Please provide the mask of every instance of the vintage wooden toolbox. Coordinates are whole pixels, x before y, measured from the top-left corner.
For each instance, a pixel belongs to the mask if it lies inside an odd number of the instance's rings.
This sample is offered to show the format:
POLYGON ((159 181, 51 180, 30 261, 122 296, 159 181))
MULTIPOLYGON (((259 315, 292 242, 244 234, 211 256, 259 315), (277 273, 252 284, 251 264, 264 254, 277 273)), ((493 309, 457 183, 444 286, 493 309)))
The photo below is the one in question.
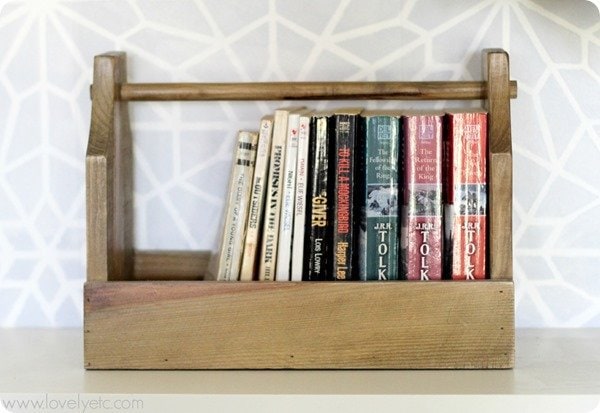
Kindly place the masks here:
POLYGON ((84 290, 84 364, 87 369, 382 369, 512 368, 514 364, 514 290, 512 276, 512 175, 510 99, 516 97, 516 82, 510 80, 508 54, 501 50, 484 51, 484 81, 428 82, 342 82, 206 84, 136 84, 127 82, 125 53, 108 53, 95 57, 92 96, 92 121, 86 158, 87 214, 87 279, 84 290), (141 251, 134 249, 132 214, 132 141, 128 113, 129 101, 165 100, 305 100, 309 99, 462 100, 483 100, 489 112, 488 256, 491 279, 477 282, 214 282, 201 280, 209 255, 205 252, 141 251))

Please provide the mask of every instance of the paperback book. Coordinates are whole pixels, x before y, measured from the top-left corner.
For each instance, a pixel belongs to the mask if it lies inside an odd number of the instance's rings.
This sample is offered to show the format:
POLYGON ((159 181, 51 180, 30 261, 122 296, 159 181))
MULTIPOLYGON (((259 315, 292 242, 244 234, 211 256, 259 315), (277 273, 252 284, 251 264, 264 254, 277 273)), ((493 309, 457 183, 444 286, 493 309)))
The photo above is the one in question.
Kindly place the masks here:
POLYGON ((275 278, 281 209, 286 149, 287 144, 288 120, 289 113, 297 109, 288 108, 284 109, 279 109, 275 111, 268 180, 263 231, 259 272, 259 280, 264 281, 274 281, 275 278))
POLYGON ((257 260, 260 242, 260 237, 264 214, 264 204, 267 188, 267 177, 268 173, 273 127, 273 116, 268 115, 262 118, 260 125, 256 156, 255 167, 251 189, 251 193, 249 211, 245 241, 240 277, 240 281, 251 281, 255 279, 258 271, 257 264, 257 260))
POLYGON ((353 274, 354 254, 355 208, 354 197, 355 161, 359 128, 359 119, 360 109, 343 109, 335 112, 333 119, 335 135, 332 154, 334 176, 333 181, 333 206, 334 210, 333 229, 333 276, 335 280, 351 280, 353 274))
POLYGON ((286 145, 285 165, 283 171, 282 201, 281 204, 281 216, 279 224, 278 251, 277 255, 276 274, 275 280, 279 281, 290 281, 292 239, 294 224, 294 215, 296 184, 297 167, 298 157, 298 146, 299 126, 301 111, 289 112, 288 119, 286 145))
POLYGON ((309 163, 310 131, 310 124, 311 116, 307 113, 300 115, 298 130, 298 155, 296 171, 296 185, 294 209, 294 225, 292 241, 292 254, 291 281, 302 281, 303 273, 306 219, 309 163))
POLYGON ((332 199, 330 187, 331 175, 329 156, 330 158, 331 113, 319 113, 312 116, 310 127, 310 143, 309 158, 310 172, 308 176, 308 198, 306 216, 306 224, 303 280, 312 281, 319 281, 331 279, 331 241, 333 223, 332 216, 332 199))
POLYGON ((239 131, 231 174, 227 204, 224 219, 224 224, 220 249, 218 255, 218 261, 216 278, 220 281, 235 281, 239 279, 246 227, 253 172, 254 171, 258 134, 253 132, 239 131))

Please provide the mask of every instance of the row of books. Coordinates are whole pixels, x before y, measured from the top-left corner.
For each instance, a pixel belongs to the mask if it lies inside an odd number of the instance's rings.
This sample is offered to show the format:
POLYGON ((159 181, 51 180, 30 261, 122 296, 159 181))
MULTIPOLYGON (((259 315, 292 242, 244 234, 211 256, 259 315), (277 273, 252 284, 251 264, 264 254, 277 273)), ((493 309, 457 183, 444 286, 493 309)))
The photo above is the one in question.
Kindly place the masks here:
POLYGON ((220 247, 209 272, 218 280, 242 281, 395 280, 481 279, 486 277, 486 199, 487 115, 485 111, 409 113, 346 109, 315 113, 302 108, 285 108, 261 119, 259 132, 239 131, 232 169, 220 247))

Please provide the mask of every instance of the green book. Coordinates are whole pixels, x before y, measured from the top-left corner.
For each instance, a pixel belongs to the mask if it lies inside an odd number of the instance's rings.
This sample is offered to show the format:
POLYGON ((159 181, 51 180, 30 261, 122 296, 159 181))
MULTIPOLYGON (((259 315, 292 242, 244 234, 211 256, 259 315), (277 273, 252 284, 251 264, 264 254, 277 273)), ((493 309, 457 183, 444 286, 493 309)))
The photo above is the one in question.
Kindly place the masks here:
POLYGON ((364 136, 361 160, 359 169, 362 176, 360 199, 361 210, 360 215, 358 259, 359 275, 360 280, 399 280, 400 223, 399 212, 400 152, 400 114, 373 111, 362 113, 364 136))

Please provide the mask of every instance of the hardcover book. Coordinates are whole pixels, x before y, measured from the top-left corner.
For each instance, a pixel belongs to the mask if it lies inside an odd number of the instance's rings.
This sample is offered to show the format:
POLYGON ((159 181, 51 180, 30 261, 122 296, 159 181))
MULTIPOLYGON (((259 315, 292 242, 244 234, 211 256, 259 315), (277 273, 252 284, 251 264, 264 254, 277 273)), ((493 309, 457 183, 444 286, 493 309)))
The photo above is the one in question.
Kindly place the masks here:
POLYGON ((253 177, 247 226, 240 278, 240 281, 251 281, 257 278, 258 249, 264 214, 264 202, 267 189, 266 188, 272 137, 273 125, 273 116, 268 115, 262 118, 260 125, 254 173, 253 177))
POLYGON ((332 157, 333 179, 333 206, 334 210, 333 229, 333 276, 335 280, 351 280, 353 275, 354 251, 354 232, 355 228, 354 215, 354 186, 355 160, 359 127, 359 119, 360 109, 344 109, 336 111, 333 118, 334 122, 335 139, 333 143, 332 157))
POLYGON ((289 108, 284 109, 279 109, 275 111, 269 170, 267 186, 267 191, 265 207, 265 212, 261 250, 261 254, 259 270, 259 280, 264 281, 274 281, 276 268, 280 216, 281 212, 282 192, 284 176, 285 154, 287 139, 287 130, 289 113, 298 109, 289 108))
POLYGON ((239 131, 234 160, 230 177, 229 192, 226 207, 221 245, 219 252, 216 278, 220 281, 237 281, 239 277, 244 244, 244 240, 253 173, 255 162, 258 133, 239 131))
POLYGON ((308 178, 308 199, 306 215, 306 223, 304 263, 304 271, 303 280, 312 281, 326 280, 331 278, 331 259, 330 255, 331 249, 332 223, 332 199, 330 191, 330 143, 331 134, 330 129, 331 113, 319 113, 312 116, 310 127, 309 171, 308 178))
POLYGON ((360 205, 362 206, 360 214, 360 229, 358 233, 358 275, 361 280, 399 280, 400 231, 398 190, 399 178, 400 115, 380 112, 363 112, 362 116, 364 124, 364 141, 361 153, 359 170, 362 178, 356 181, 360 184, 360 205))
POLYGON ((294 211, 296 184, 296 173, 298 157, 298 144, 299 126, 301 111, 289 112, 287 130, 285 164, 283 170, 283 181, 282 192, 281 213, 277 251, 276 278, 277 281, 290 281, 291 260, 292 238, 294 222, 294 211))
POLYGON ((486 169, 487 147, 487 114, 483 111, 451 112, 446 114, 446 126, 447 130, 445 142, 446 156, 445 249, 445 272, 453 279, 472 280, 486 278, 486 234, 487 180, 486 169))
POLYGON ((405 183, 404 188, 402 243, 402 260, 404 276, 410 280, 438 280, 442 278, 442 168, 442 114, 414 114, 403 116, 404 172, 405 183))
POLYGON ((308 176, 309 149, 310 143, 310 124, 311 116, 308 114, 302 114, 299 119, 298 148, 298 157, 296 169, 296 185, 294 211, 294 225, 292 241, 292 252, 291 281, 302 281, 303 273, 304 257, 305 233, 307 202, 308 176))

